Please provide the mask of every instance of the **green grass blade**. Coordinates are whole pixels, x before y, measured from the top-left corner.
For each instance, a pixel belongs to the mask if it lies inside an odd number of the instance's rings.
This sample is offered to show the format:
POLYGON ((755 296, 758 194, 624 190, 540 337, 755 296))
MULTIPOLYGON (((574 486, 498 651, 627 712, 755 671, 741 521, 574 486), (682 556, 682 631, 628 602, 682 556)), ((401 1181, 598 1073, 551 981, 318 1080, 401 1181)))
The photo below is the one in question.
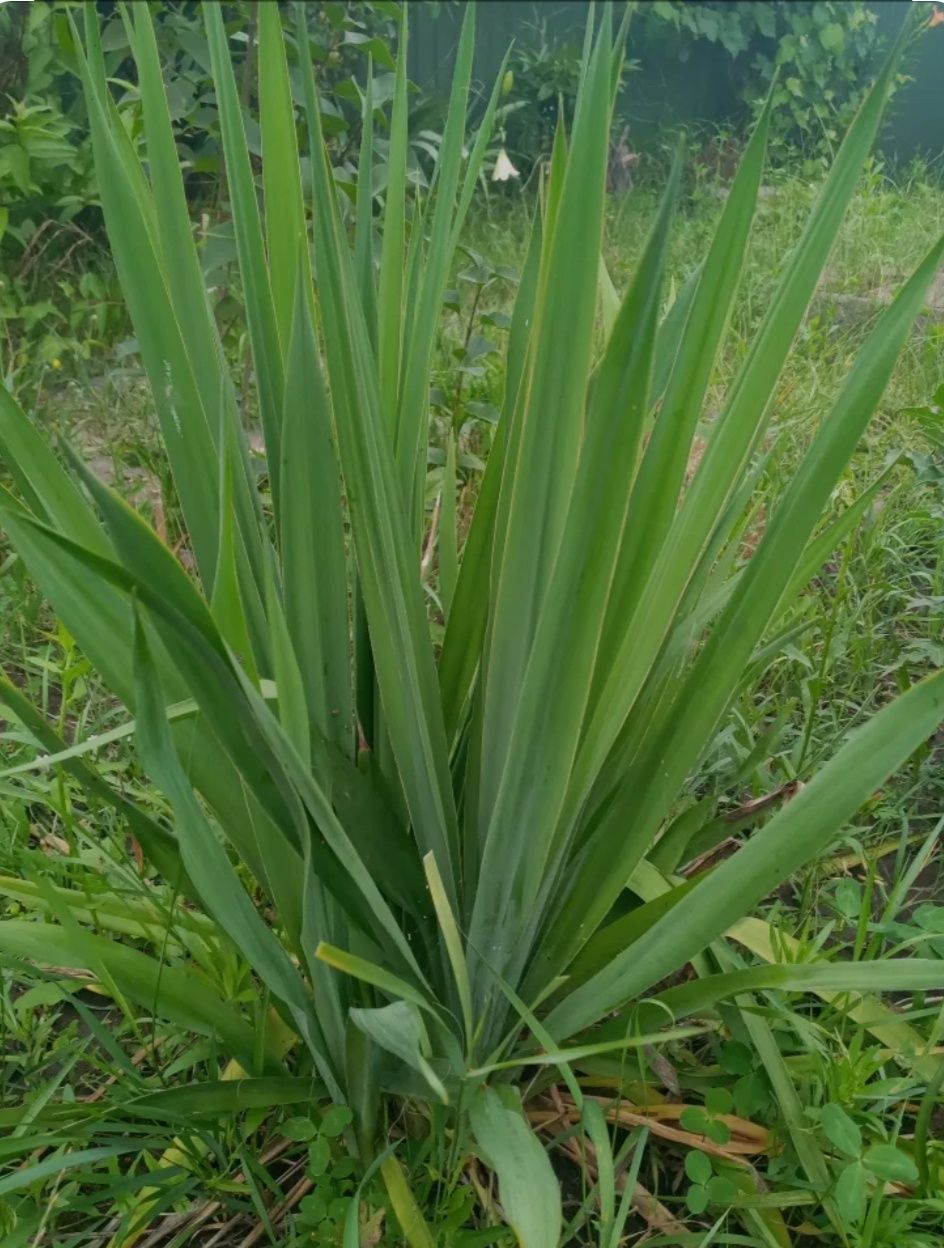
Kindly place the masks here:
MULTIPOLYGON (((284 379, 277 320, 266 261, 263 230, 249 156, 245 131, 222 13, 217 4, 207 3, 202 5, 217 99, 239 267, 243 285, 247 321, 256 375, 259 405, 274 503, 278 515, 281 499, 279 470, 284 379)), ((291 308, 298 240, 291 239, 292 276, 287 297, 291 308)), ((284 211, 292 212, 290 204, 284 211)))
MULTIPOLYGON (((312 736, 303 679, 272 573, 269 573, 266 589, 266 613, 269 623, 272 663, 277 699, 279 720, 287 736, 303 762, 310 766, 312 762, 312 736)), ((330 786, 325 769, 319 769, 319 777, 329 793, 330 786)))
MULTIPOLYGON (((399 1162, 391 1151, 380 1164, 380 1169, 390 1201, 398 1223, 409 1248, 435 1248, 435 1241, 399 1162)), ((346 1239, 344 1248, 350 1248, 346 1239)))
POLYGON ((471 1051, 474 1029, 471 992, 468 968, 456 919, 449 905, 442 879, 433 856, 428 853, 423 862, 427 883, 454 978, 466 1036, 467 1050, 471 1051))
POLYGON ((42 519, 72 534, 77 541, 100 554, 107 555, 110 549, 109 542, 92 510, 38 431, 5 387, 0 386, 0 450, 6 469, 10 471, 31 509, 42 519))
POLYGON ((448 618, 439 671, 448 740, 453 742, 475 677, 484 641, 492 591, 493 559, 503 540, 504 530, 499 527, 499 499, 506 458, 514 462, 515 438, 512 425, 524 371, 540 266, 542 230, 538 216, 533 227, 513 313, 507 353, 503 413, 488 457, 469 532, 465 542, 456 587, 454 609, 448 618))
POLYGON ((596 1056, 685 1039, 704 1033, 704 1027, 680 1027, 667 1029, 649 1034, 633 1033, 614 1039, 576 1045, 565 1049, 536 1053, 525 1053, 469 1071, 469 1077, 482 1076, 499 1071, 528 1067, 560 1066, 596 1056))
POLYGON ((293 327, 286 371, 282 477, 284 489, 280 536, 285 616, 300 670, 311 721, 323 736, 353 758, 354 717, 348 608, 348 574, 344 540, 341 486, 329 407, 309 304, 304 292, 307 262, 297 269, 293 327))
POLYGON ((262 168, 265 211, 265 231, 272 299, 276 323, 284 357, 288 352, 292 328, 300 244, 307 234, 304 212, 294 112, 285 51, 285 40, 278 4, 261 6, 258 12, 259 38, 258 67, 260 124, 262 141, 262 168))
POLYGON ((880 959, 857 962, 844 961, 801 963, 776 963, 706 976, 660 994, 658 1001, 670 1009, 677 1019, 702 1011, 720 1001, 743 992, 762 990, 779 990, 792 992, 823 991, 842 993, 897 991, 919 991, 941 987, 944 982, 944 967, 934 959, 880 959))
POLYGON ((60 766, 80 784, 83 790, 110 805, 122 816, 148 858, 167 880, 174 882, 192 900, 194 895, 192 886, 185 876, 176 839, 144 810, 113 788, 90 763, 74 755, 48 723, 46 719, 4 674, 0 672, 0 704, 15 715, 42 745, 48 756, 60 756, 56 762, 42 764, 60 766))
POLYGON ((441 508, 438 553, 439 587, 444 617, 448 620, 458 578, 459 559, 458 547, 457 510, 456 438, 454 430, 449 430, 441 490, 441 508))
POLYGON ((404 262, 406 251, 405 211, 408 125, 407 75, 407 44, 408 36, 407 5, 400 9, 399 40, 390 130, 378 291, 378 359, 380 390, 384 403, 391 444, 396 440, 397 407, 400 390, 401 355, 403 350, 404 262))
MULTIPOLYGON (((229 441, 227 437, 220 447, 219 530, 220 542, 210 606, 215 621, 229 648, 238 656, 254 683, 258 684, 259 676, 256 659, 265 660, 265 652, 255 652, 250 637, 247 603, 241 589, 238 564, 237 539, 233 502, 233 466, 229 441)), ((267 646, 268 637, 264 637, 262 644, 267 646)))
POLYGON ((380 989, 393 999, 409 1002, 438 1021, 438 1014, 428 997, 409 983, 374 962, 347 951, 322 942, 315 951, 315 956, 335 969, 380 989))
POLYGON ((419 513, 421 486, 425 473, 429 421, 428 398, 430 364, 457 236, 457 225, 454 220, 455 202, 464 142, 467 103, 474 47, 475 5, 469 4, 465 8, 454 68, 449 103, 434 178, 434 198, 429 229, 429 240, 423 264, 418 267, 413 315, 405 336, 404 369, 396 423, 396 453, 404 494, 411 518, 419 513))
POLYGON ((375 350, 377 345, 377 286, 375 275, 373 244, 374 237, 373 216, 374 185, 373 180, 374 142, 373 58, 369 56, 361 120, 362 128, 358 164, 354 252, 354 260, 357 282, 370 341, 375 350))
POLYGON ((829 557, 858 526, 878 497, 898 463, 897 456, 871 484, 810 542, 790 580, 778 605, 778 613, 787 609, 818 572, 829 557))
MULTIPOLYGON (((898 1064, 917 1073, 920 1078, 928 1079, 936 1072, 938 1063, 934 1054, 928 1052, 927 1038, 891 1007, 883 1004, 878 997, 865 993, 849 995, 842 991, 836 992, 817 985, 810 990, 817 996, 844 1009, 852 1019, 891 1050, 898 1064)), ((777 962, 785 954, 800 962, 802 956, 798 941, 781 930, 775 934, 768 923, 758 918, 749 917, 741 920, 728 930, 726 939, 736 942, 767 962, 777 962)), ((733 961, 732 951, 725 946, 724 952, 727 962, 733 961)))

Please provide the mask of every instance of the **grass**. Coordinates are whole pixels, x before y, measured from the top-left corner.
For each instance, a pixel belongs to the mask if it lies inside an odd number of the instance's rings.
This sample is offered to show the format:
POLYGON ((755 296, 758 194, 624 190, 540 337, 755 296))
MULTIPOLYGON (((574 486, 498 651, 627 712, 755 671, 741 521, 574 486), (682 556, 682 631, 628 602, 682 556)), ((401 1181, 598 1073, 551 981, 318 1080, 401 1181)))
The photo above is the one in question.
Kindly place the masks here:
MULTIPOLYGON (((721 1009, 717 1029, 643 1056, 600 1054, 585 1066, 590 1087, 618 1086, 622 1100, 595 1121, 562 1086, 531 1120, 541 1131, 567 1124, 559 1164, 570 1242, 599 1242, 613 1116, 629 1131, 616 1140, 616 1171, 631 1203, 630 1231, 670 1243, 807 1243, 827 1236, 809 1167, 823 1165, 849 1242, 859 1248, 932 1244, 941 1206, 940 1154, 933 1141, 936 1065, 922 1048, 942 1040, 940 995, 909 993, 907 1019, 872 1002, 862 1010, 835 987, 801 998, 745 980, 745 993, 721 1009), (763 1158, 764 1186, 746 1181, 743 1158, 763 1158)), ((4 1188, 11 1244, 131 1243, 141 1212, 154 1243, 340 1242, 356 1179, 339 1141, 348 1121, 310 1107, 312 1071, 302 1058, 291 1082, 246 1084, 252 1106, 217 1081, 225 1054, 178 1019, 161 1020, 117 989, 106 961, 79 973, 55 964, 46 968, 4 955, 4 1120, 37 1166, 26 1192, 15 1192, 17 1145, 4 1188), (70 1170, 56 1171, 57 1123, 70 1120, 70 1170), (75 1161, 80 1148, 112 1150, 75 1161), (164 1155, 159 1181, 149 1160, 164 1155)), ((904 463, 893 469, 860 526, 847 536, 804 597, 799 631, 707 747, 684 800, 738 819, 705 828, 706 852, 729 855, 729 835, 755 829, 760 813, 749 804, 809 778, 855 724, 940 661, 940 509, 936 487, 904 463)), ((42 910, 79 941, 77 923, 158 952, 168 974, 185 959, 221 999, 237 1003, 260 1030, 268 1000, 230 941, 139 856, 112 804, 60 770, 38 769, 2 778, 3 870, 27 883, 5 882, 4 919, 42 910)), ((720 970, 734 970, 772 938, 777 961, 889 957, 907 949, 940 958, 936 839, 944 813, 934 738, 869 801, 830 856, 800 871, 763 905, 770 930, 743 923, 718 955, 720 970)), ((499 406, 501 374, 489 340, 501 340, 515 282, 503 266, 522 267, 525 232, 521 208, 496 204, 467 228, 472 253, 455 265, 456 309, 438 346, 435 380, 451 401, 435 409, 424 527, 448 523, 439 496, 449 449, 449 412, 459 435, 460 533, 477 490, 477 461, 487 456, 493 427, 482 405, 499 406)), ((4 563, 3 667, 68 741, 106 735, 126 718, 61 625, 56 625, 15 558, 4 563)), ((840 325, 828 305, 804 327, 780 381, 771 436, 779 451, 758 479, 739 549, 750 554, 864 336, 865 326, 840 325)), ((911 269, 942 231, 942 196, 930 186, 895 191, 874 174, 852 208, 831 263, 829 289, 858 294, 911 269)), ((447 1244, 506 1242, 487 1171, 424 1139, 407 1104, 402 1154, 417 1203, 447 1244)), ((941 333, 933 328, 908 343, 867 440, 834 491, 834 504, 848 503, 881 473, 891 451, 930 452, 925 427, 906 410, 926 404, 940 383, 941 333)), ((705 410, 716 408, 755 332, 812 193, 787 181, 761 207, 760 228, 705 410)), ((705 249, 720 207, 712 188, 697 182, 682 210, 667 264, 668 288, 679 287, 705 249)), ((606 257, 619 289, 624 290, 657 207, 642 191, 608 209, 606 257)), ((95 441, 117 459, 116 481, 130 494, 142 463, 160 471, 160 452, 132 406, 132 420, 91 426, 95 441)), ((123 736, 92 756, 115 790, 160 819, 172 809, 147 780, 123 736)), ((423 1242, 403 1197, 368 1188, 362 1239, 423 1242)), ((37 740, 13 716, 3 730, 11 766, 35 757, 37 740)), ((175 525, 172 497, 158 508, 146 497, 143 510, 175 525)), ((40 409, 74 433, 49 391, 40 409)), ((442 588, 433 557, 425 567, 430 600, 442 588)), ((643 874, 636 887, 643 898, 654 881, 643 874)))

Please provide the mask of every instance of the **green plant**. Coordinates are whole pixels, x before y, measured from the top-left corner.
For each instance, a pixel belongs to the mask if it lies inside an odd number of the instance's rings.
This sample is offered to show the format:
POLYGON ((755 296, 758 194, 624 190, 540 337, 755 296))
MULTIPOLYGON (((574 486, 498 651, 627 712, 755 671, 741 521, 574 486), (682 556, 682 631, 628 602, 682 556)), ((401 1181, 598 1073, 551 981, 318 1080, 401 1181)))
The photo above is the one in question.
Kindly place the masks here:
MULTIPOLYGON (((55 0, 49 4, 0 6, 0 79, 0 253, 6 261, 0 285, 0 325, 5 343, 0 372, 18 385, 48 366, 84 378, 86 360, 123 335, 123 308, 101 249, 101 217, 88 122, 68 20, 73 0, 55 0)), ((170 0, 155 11, 155 35, 166 86, 169 112, 208 282, 234 267, 235 253, 228 225, 229 207, 222 199, 220 123, 203 24, 194 0, 170 0)), ((378 195, 386 182, 386 126, 394 74, 390 47, 395 41, 398 8, 388 0, 359 0, 349 4, 319 3, 307 8, 306 48, 318 68, 325 130, 338 180, 354 188, 363 99, 363 78, 370 57, 379 71, 374 78, 375 131, 373 182, 378 195)), ((221 5, 244 111, 248 147, 257 172, 261 153, 256 92, 256 4, 232 0, 221 5)), ((126 18, 113 4, 101 14, 103 63, 127 132, 135 144, 142 136, 142 111, 126 18)), ((436 106, 411 84, 409 167, 411 180, 423 187, 438 145, 436 106)), ((290 84, 297 117, 304 107, 295 40, 290 41, 290 84)))
POLYGON ((304 1197, 299 1208, 298 1226, 301 1234, 298 1242, 340 1242, 351 1199, 355 1164, 349 1154, 336 1156, 338 1139, 351 1124, 352 1114, 346 1106, 336 1105, 319 1119, 299 1118, 289 1120, 283 1127, 283 1135, 304 1142, 308 1150, 308 1175, 314 1189, 304 1197))
MULTIPOLYGON (((571 127, 584 62, 579 37, 562 38, 550 33, 547 19, 535 9, 534 20, 523 24, 522 36, 511 52, 496 121, 499 141, 511 154, 515 163, 527 174, 550 156, 559 115, 567 128, 571 127)), ((624 59, 621 65, 617 96, 623 91, 632 63, 624 59)))
POLYGON ((38 232, 60 234, 69 244, 76 236, 68 227, 86 209, 94 193, 91 147, 73 102, 75 94, 66 84, 53 31, 55 16, 52 5, 6 6, 0 15, 0 42, 6 79, 0 87, 4 96, 0 124, 0 246, 5 257, 18 257, 38 232))
POLYGON ((643 29, 657 40, 648 54, 654 55, 659 47, 659 26, 674 33, 675 55, 687 62, 700 41, 721 45, 729 55, 740 98, 759 116, 774 72, 778 72, 769 142, 773 157, 788 158, 798 149, 807 152, 807 174, 832 157, 862 98, 880 57, 882 43, 876 31, 876 14, 864 0, 803 0, 785 5, 764 0, 746 5, 711 3, 689 4, 675 0, 659 0, 642 8, 643 29))
MULTIPOLYGON (((139 761, 173 812, 167 821, 109 785, 88 760, 97 743, 68 747, 12 685, 3 698, 51 757, 128 820, 143 851, 193 908, 203 909, 257 977, 225 989, 197 956, 167 964, 153 919, 122 914, 143 948, 87 930, 85 898, 20 889, 45 917, 0 920, 0 949, 24 959, 92 969, 107 990, 209 1038, 247 1074, 281 1079, 287 1052, 299 1045, 318 1078, 290 1078, 286 1096, 328 1097, 352 1112, 346 1147, 380 1169, 400 1225, 416 1245, 430 1236, 389 1135, 404 1101, 416 1107, 404 1155, 417 1135, 451 1183, 470 1150, 497 1174, 503 1214, 527 1248, 552 1248, 562 1231, 558 1180, 529 1120, 530 1100, 560 1078, 599 1164, 600 1243, 619 1242, 614 1173, 604 1110, 581 1090, 572 1067, 689 1037, 760 989, 838 994, 871 1020, 884 1017, 874 992, 941 986, 940 960, 782 958, 766 924, 743 916, 821 849, 944 720, 944 676, 929 677, 883 708, 762 828, 719 865, 677 877, 692 848, 677 830, 661 870, 651 859, 729 708, 791 637, 794 601, 869 501, 858 499, 821 532, 818 522, 879 398, 944 250, 939 241, 881 318, 753 546, 743 540, 777 382, 881 120, 901 40, 853 124, 718 416, 698 424, 739 279, 764 164, 769 111, 762 113, 705 258, 663 317, 661 282, 678 169, 624 298, 600 268, 609 123, 623 50, 606 11, 584 59, 572 134, 559 133, 509 326, 501 413, 463 550, 455 523, 439 527, 439 565, 456 570, 440 654, 434 651, 422 579, 431 360, 453 259, 490 136, 501 76, 466 158, 463 147, 475 14, 466 15, 432 195, 407 214, 407 84, 402 54, 397 64, 383 216, 374 220, 371 84, 367 84, 353 229, 345 230, 310 64, 302 63, 312 195, 306 203, 282 26, 275 6, 260 8, 259 81, 263 206, 260 213, 225 28, 216 5, 204 10, 267 461, 256 476, 194 247, 148 6, 132 12, 148 165, 139 162, 109 93, 94 20, 79 50, 105 217, 187 527, 186 562, 73 455, 67 472, 9 394, 0 392, 0 445, 21 497, 3 501, 4 529, 91 665, 131 711, 139 761), (733 951, 728 932, 758 958, 749 966, 733 951), (665 982, 692 961, 695 979, 665 982), (698 428, 704 454, 689 463, 698 428)), ((761 1012, 734 1013, 786 1102, 777 1044, 761 1012)), ((797 1116, 788 1125, 809 1185, 826 1196, 831 1173, 797 1116)), ((3 1190, 31 1182, 27 1166, 3 1190)))
MULTIPOLYGON (((375 68, 372 93, 377 137, 373 150, 375 189, 381 193, 386 177, 386 110, 393 93, 395 48, 398 26, 398 5, 390 0, 358 0, 343 4, 330 1, 308 6, 304 34, 286 31, 290 92, 297 118, 305 109, 299 64, 302 46, 318 74, 324 132, 337 178, 353 188, 356 181, 356 161, 363 111, 363 82, 369 60, 375 68)), ((223 159, 219 114, 207 42, 198 6, 188 0, 163 4, 154 17, 159 55, 168 84, 168 108, 185 172, 188 199, 194 208, 211 201, 220 189, 223 159)), ((242 108, 248 149, 256 163, 261 159, 256 66, 259 51, 257 6, 244 0, 232 0, 221 5, 242 108)), ((126 77, 133 73, 132 36, 121 13, 116 11, 101 32, 107 71, 124 83, 119 106, 134 115, 141 106, 137 85, 126 77)), ((435 106, 410 82, 409 167, 411 180, 425 184, 424 168, 434 159, 438 136, 428 128, 438 118, 435 106)))

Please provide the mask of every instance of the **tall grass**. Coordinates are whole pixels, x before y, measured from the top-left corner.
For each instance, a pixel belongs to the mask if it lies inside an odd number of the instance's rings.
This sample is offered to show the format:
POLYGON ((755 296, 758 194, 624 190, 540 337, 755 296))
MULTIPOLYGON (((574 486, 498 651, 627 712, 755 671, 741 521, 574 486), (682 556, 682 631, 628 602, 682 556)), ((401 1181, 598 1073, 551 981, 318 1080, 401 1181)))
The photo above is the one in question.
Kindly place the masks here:
MULTIPOLYGON (((3 695, 59 761, 119 807, 147 855, 240 949, 272 1003, 272 1026, 259 1042, 239 1007, 152 953, 50 921, 0 921, 0 950, 91 969, 113 990, 214 1037, 246 1071, 277 1072, 285 1065, 285 1027, 308 1052, 327 1095, 353 1109, 352 1145, 365 1165, 380 1155, 393 1200, 404 1208, 403 1177, 384 1148, 390 1098, 414 1098, 497 1171, 505 1213, 526 1245, 556 1244, 561 1220, 557 1182, 515 1091, 532 1067, 558 1067, 582 1102, 569 1068, 588 1056, 668 1038, 727 998, 763 987, 857 992, 941 986, 939 961, 764 963, 738 970, 723 939, 782 880, 825 848, 862 803, 944 720, 944 677, 932 676, 878 712, 767 825, 718 866, 681 879, 698 826, 679 814, 679 799, 731 704, 793 633, 791 612, 805 584, 863 512, 871 491, 822 532, 818 521, 876 406, 943 253, 938 242, 880 319, 750 554, 740 538, 779 378, 876 134, 905 37, 903 33, 843 144, 692 472, 691 453, 737 291, 763 169, 770 108, 758 123, 700 268, 667 311, 661 282, 679 181, 677 168, 625 296, 599 281, 609 123, 626 29, 613 36, 609 7, 589 34, 572 134, 558 133, 508 333, 502 415, 462 550, 452 523, 439 530, 444 642, 435 652, 421 576, 430 371, 448 277, 489 139, 498 86, 466 148, 475 10, 467 6, 439 158, 429 195, 407 195, 405 5, 381 209, 373 188, 375 114, 367 82, 358 186, 353 206, 332 178, 302 10, 291 34, 275 5, 260 5, 258 66, 263 178, 259 202, 220 8, 205 8, 266 466, 257 478, 194 245, 148 5, 126 12, 143 102, 145 158, 132 145, 109 92, 93 9, 78 47, 105 217, 186 525, 192 574, 137 513, 70 455, 65 467, 9 394, 0 392, 0 446, 19 491, 2 502, 4 530, 81 648, 131 714, 140 763, 174 810, 168 826, 112 790, 77 749, 56 741, 11 685, 3 695), (305 125, 295 122, 289 54, 301 80, 305 125), (662 982, 692 961, 698 977, 667 989, 662 982)), ((825 1183, 809 1146, 800 1151, 814 1186, 825 1183)), ((448 456, 444 490, 455 499, 455 459, 448 456)), ((603 1147, 593 1109, 585 1108, 587 1131, 603 1147)))

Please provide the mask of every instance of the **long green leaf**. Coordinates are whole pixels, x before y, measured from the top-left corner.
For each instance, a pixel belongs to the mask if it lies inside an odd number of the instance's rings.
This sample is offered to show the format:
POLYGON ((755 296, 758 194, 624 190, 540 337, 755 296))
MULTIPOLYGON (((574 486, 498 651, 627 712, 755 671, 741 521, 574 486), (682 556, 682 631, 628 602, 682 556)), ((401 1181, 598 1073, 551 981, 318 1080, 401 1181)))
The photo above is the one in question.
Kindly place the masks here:
POLYGON ((886 707, 856 732, 804 789, 746 844, 699 883, 686 900, 684 925, 669 914, 655 922, 641 938, 553 1009, 546 1022, 550 1033, 561 1038, 574 1034, 621 1003, 644 992, 666 974, 688 961, 728 928, 734 916, 745 913, 789 875, 824 848, 873 791, 933 732, 944 717, 944 672, 923 681, 886 707))

